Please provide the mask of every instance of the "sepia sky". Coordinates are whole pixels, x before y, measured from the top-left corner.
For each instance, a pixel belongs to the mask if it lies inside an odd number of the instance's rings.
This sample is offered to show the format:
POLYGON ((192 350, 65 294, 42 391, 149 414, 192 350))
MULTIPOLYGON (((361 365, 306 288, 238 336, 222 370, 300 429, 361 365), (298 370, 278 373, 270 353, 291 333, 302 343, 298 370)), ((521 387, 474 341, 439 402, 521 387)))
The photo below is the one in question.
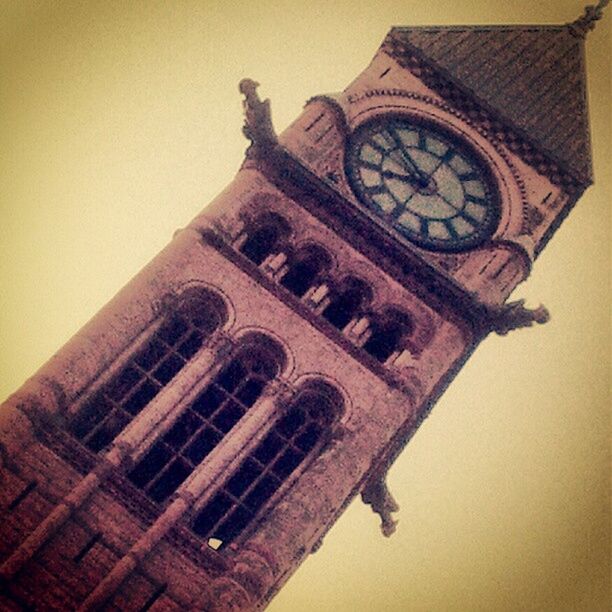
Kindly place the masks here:
MULTIPOLYGON (((175 229, 183 226, 233 178, 245 151, 238 81, 246 75, 261 82, 260 94, 271 99, 274 122, 279 132, 296 116, 309 96, 341 90, 366 67, 391 25, 562 23, 575 19, 584 8, 581 0, 480 0, 308 1, 161 1, 99 2, 3 0, 0 13, 0 399, 14 391, 167 243, 175 229)), ((533 307, 543 302, 553 315, 549 324, 484 341, 390 471, 389 485, 401 508, 397 533, 385 540, 370 509, 355 500, 326 538, 323 547, 307 560, 268 609, 272 612, 490 611, 601 611, 609 609, 610 189, 610 23, 612 8, 586 40, 596 181, 537 261, 531 278, 514 293, 533 307)))

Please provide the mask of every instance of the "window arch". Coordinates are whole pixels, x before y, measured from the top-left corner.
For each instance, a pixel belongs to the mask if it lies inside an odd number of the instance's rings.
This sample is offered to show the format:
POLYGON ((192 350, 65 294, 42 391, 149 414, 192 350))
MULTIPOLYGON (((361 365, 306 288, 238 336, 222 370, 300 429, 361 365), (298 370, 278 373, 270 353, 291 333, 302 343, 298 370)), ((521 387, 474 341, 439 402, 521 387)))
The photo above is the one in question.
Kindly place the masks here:
POLYGON ((332 260, 328 252, 323 248, 317 245, 309 245, 301 250, 292 258, 287 271, 282 278, 280 282, 283 286, 297 296, 302 297, 316 282, 324 271, 328 270, 331 266, 332 260))
POLYGON ((277 252, 290 233, 290 227, 286 220, 281 216, 275 213, 267 213, 258 217, 246 226, 246 239, 239 249, 245 256, 259 266, 270 254, 277 252))
POLYGON ((315 456, 329 437, 333 423, 342 414, 344 403, 340 393, 328 383, 318 381, 306 385, 299 391, 284 413, 275 423, 269 432, 241 464, 219 492, 197 513, 192 526, 193 532, 206 539, 220 541, 220 547, 230 543, 244 531, 262 512, 276 493, 307 458, 315 456))
POLYGON ((337 328, 341 330, 372 300, 372 289, 366 282, 354 277, 348 277, 342 284, 340 289, 335 293, 330 302, 321 313, 324 318, 337 328))
POLYGON ((284 366, 284 352, 273 340, 257 338, 242 344, 221 370, 184 411, 174 424, 151 448, 128 475, 129 479, 146 493, 153 501, 161 503, 167 499, 257 401, 269 381, 275 378, 284 366))
POLYGON ((372 323, 370 336, 363 346, 365 350, 379 361, 384 363, 394 352, 403 348, 403 345, 413 330, 413 325, 411 317, 402 311, 395 309, 389 309, 382 316, 375 318, 372 323))
POLYGON ((122 368, 84 403, 68 423, 68 430, 87 447, 97 453, 108 445, 125 427, 178 373, 199 350, 209 336, 227 320, 228 313, 223 299, 212 291, 198 288, 183 292, 173 303, 142 347, 133 354, 122 368))

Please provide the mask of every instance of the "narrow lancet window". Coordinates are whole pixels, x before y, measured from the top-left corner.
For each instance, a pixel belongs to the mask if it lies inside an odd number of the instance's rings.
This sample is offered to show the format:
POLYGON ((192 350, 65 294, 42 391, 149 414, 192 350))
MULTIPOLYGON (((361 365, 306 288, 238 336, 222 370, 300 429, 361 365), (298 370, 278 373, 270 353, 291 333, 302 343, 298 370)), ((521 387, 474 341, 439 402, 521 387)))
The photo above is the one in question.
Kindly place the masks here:
POLYGON ((328 439, 333 421, 340 417, 342 410, 342 400, 340 394, 328 384, 321 383, 308 386, 298 393, 285 412, 276 422, 264 439, 255 448, 227 481, 224 486, 198 513, 192 527, 195 533, 206 539, 212 548, 221 548, 231 542, 245 530, 263 511, 275 494, 307 458, 319 452, 324 442, 328 439))
POLYGON ((72 418, 68 426, 69 431, 92 451, 97 452, 107 446, 125 427, 178 373, 197 352, 214 330, 222 325, 226 318, 225 307, 221 298, 209 291, 195 290, 184 293, 164 317, 144 344, 111 379, 89 398, 85 402, 72 418))
POLYGON ((145 492, 153 501, 161 503, 169 497, 257 401, 267 384, 279 374, 282 364, 276 345, 256 342, 244 344, 214 379, 184 411, 175 423, 138 463, 129 475, 130 480, 145 492))

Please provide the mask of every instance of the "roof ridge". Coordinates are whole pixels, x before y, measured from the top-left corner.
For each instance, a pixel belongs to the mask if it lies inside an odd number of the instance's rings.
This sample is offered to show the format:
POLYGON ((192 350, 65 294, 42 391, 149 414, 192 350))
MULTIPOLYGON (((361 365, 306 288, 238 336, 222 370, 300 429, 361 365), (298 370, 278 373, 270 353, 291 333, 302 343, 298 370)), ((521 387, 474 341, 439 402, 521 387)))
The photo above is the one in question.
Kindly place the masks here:
POLYGON ((485 24, 443 25, 392 26, 391 32, 414 30, 429 31, 502 31, 521 30, 538 32, 544 30, 556 30, 558 31, 569 30, 573 23, 561 24, 530 24, 518 23, 516 24, 485 24))

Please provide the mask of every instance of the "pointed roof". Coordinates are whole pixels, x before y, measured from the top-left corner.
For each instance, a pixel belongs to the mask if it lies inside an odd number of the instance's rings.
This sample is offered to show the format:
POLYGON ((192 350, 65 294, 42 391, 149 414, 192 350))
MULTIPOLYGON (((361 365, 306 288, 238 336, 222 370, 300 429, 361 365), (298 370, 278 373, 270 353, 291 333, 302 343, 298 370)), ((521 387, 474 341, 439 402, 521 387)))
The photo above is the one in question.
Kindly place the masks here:
POLYGON ((453 27, 397 27, 392 29, 385 42, 395 56, 412 51, 454 84, 468 93, 485 109, 584 185, 592 183, 592 168, 586 92, 586 77, 584 55, 584 33, 575 23, 562 26, 475 26, 453 27))

